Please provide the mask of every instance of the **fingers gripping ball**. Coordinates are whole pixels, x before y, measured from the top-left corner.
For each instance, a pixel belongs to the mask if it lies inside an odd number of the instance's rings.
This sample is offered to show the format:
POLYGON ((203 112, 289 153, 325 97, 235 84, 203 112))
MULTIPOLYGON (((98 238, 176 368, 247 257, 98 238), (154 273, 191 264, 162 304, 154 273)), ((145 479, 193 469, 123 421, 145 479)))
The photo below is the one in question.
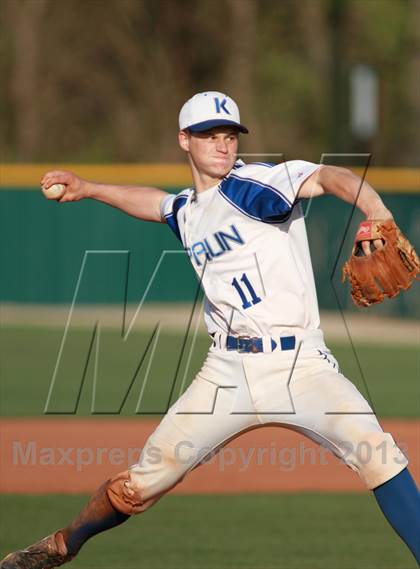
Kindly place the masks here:
POLYGON ((420 270, 420 262, 415 250, 408 240, 402 233, 393 220, 373 220, 361 222, 356 235, 352 254, 349 260, 344 264, 342 277, 343 283, 348 276, 351 286, 351 295, 355 304, 359 306, 369 306, 383 301, 385 297, 391 298, 396 296, 402 289, 409 289, 420 270), (360 245, 362 241, 376 241, 381 240, 384 246, 379 249, 374 249, 370 255, 360 255, 360 245))
POLYGON ((47 199, 54 200, 62 199, 60 198, 64 195, 66 188, 67 187, 63 184, 57 183, 59 184, 54 184, 51 186, 47 188, 41 187, 42 191, 44 195, 47 199))

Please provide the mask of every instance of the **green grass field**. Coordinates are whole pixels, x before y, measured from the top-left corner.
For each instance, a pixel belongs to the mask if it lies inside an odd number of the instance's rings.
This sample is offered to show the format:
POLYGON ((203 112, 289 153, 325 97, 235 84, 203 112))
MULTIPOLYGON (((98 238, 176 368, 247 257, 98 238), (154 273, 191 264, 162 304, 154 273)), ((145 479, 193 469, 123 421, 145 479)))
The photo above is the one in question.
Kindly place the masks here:
MULTIPOLYGON (((411 569, 417 565, 404 545, 389 527, 370 494, 277 494, 273 495, 207 496, 168 496, 143 516, 133 519, 126 524, 91 541, 72 565, 75 569, 353 569, 411 569)), ((176 399, 200 367, 209 345, 208 336, 198 336, 195 345, 178 334, 163 333, 156 345, 153 358, 142 357, 151 335, 137 331, 123 344, 116 332, 102 331, 98 345, 87 330, 74 330, 63 353, 51 402, 51 411, 72 412, 80 395, 76 415, 90 415, 94 382, 95 352, 97 370, 95 410, 116 413, 123 402, 121 416, 133 415, 141 392, 143 396, 141 410, 148 413, 164 412, 169 402, 176 399), (136 378, 125 402, 124 396, 132 379, 136 378), (186 349, 180 359, 184 340, 186 349)), ((62 330, 40 328, 1 328, 2 368, 1 409, 4 416, 38 416, 42 414, 60 347, 62 330)), ((418 355, 415 347, 357 346, 356 354, 375 409, 379 416, 418 417, 420 388, 418 355)), ((0 495, 0 554, 27 545, 66 523, 86 500, 86 496, 30 496, 0 495)), ((366 396, 366 386, 359 371, 357 360, 349 345, 329 345, 345 373, 366 396)))
MULTIPOLYGON (((70 566, 76 569, 303 569, 410 569, 416 567, 416 563, 405 546, 389 527, 371 495, 320 495, 314 494, 280 495, 212 496, 168 496, 145 514, 132 519, 125 524, 91 540, 70 566)), ((2 509, 1 554, 35 541, 67 522, 87 499, 83 496, 63 496, 53 495, 42 497, 4 496, 0 497, 2 509)))
MULTIPOLYGON (((209 337, 201 335, 193 346, 191 338, 185 339, 181 334, 163 333, 159 336, 152 359, 149 352, 142 358, 152 333, 138 332, 131 334, 127 342, 123 342, 117 332, 104 331, 92 342, 92 333, 86 330, 73 330, 69 335, 60 361, 60 365, 50 402, 49 412, 91 415, 94 378, 95 356, 97 351, 96 391, 94 413, 130 415, 135 414, 141 392, 140 415, 165 413, 169 403, 177 399, 201 365, 209 345, 209 337), (125 402, 124 397, 133 378, 136 378, 125 402)), ((382 417, 418 417, 420 396, 419 367, 418 351, 415 346, 402 346, 356 345, 356 355, 348 343, 329 346, 337 358, 344 373, 373 404, 376 413, 382 417)), ((3 416, 42 416, 58 355, 63 332, 59 329, 3 328, 1 332, 2 366, 1 411, 3 416)))

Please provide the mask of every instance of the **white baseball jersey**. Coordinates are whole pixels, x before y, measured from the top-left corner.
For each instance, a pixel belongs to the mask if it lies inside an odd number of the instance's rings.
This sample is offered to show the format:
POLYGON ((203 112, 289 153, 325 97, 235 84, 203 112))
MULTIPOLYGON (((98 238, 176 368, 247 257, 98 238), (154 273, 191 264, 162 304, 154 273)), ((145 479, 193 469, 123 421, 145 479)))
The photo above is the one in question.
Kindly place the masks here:
POLYGON ((237 163, 229 174, 216 186, 196 195, 192 188, 164 198, 162 204, 162 216, 181 240, 203 285, 207 300, 205 319, 210 333, 215 333, 214 341, 202 366, 189 387, 172 406, 146 444, 139 464, 131 466, 126 487, 139 497, 134 513, 145 510, 176 484, 206 456, 243 432, 253 428, 276 424, 302 433, 327 448, 358 473, 368 488, 375 488, 399 473, 408 463, 389 433, 384 433, 368 403, 352 383, 340 373, 338 363, 324 343, 319 318, 314 281, 302 208, 296 197, 301 183, 319 167, 305 161, 293 161, 278 165, 237 163), (296 335, 300 346, 280 342, 281 349, 266 349, 254 353, 241 350, 216 341, 218 334, 257 336, 263 340, 280 335, 286 341, 296 335), (156 462, 153 451, 160 451, 161 460, 156 462))
POLYGON ((181 241, 203 286, 206 297, 205 320, 209 333, 221 332, 235 335, 276 336, 299 329, 315 329, 319 327, 319 316, 314 279, 302 207, 296 196, 301 185, 320 165, 298 160, 278 164, 254 163, 246 165, 238 160, 230 172, 218 185, 198 194, 191 188, 162 199, 161 212, 162 216, 181 241))

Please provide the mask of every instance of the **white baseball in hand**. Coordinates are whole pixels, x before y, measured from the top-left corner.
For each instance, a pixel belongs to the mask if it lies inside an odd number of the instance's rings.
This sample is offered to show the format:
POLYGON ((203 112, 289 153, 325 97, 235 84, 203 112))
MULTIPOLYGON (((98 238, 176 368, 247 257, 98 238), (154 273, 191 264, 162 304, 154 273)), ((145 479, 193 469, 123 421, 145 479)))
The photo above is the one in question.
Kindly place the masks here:
POLYGON ((57 183, 59 184, 54 184, 51 186, 47 188, 41 187, 42 191, 44 195, 47 199, 52 199, 57 200, 61 198, 64 194, 65 192, 65 185, 63 184, 57 183))

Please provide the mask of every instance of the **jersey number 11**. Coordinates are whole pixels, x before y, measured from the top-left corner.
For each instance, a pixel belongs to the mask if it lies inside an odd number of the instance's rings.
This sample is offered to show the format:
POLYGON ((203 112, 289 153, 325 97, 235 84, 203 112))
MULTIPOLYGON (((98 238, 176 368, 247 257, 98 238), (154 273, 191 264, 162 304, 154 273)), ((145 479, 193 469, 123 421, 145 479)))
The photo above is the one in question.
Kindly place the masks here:
POLYGON ((238 293, 241 299, 243 308, 246 309, 260 302, 261 298, 257 296, 257 295, 248 278, 244 272, 240 280, 245 286, 251 297, 251 300, 248 300, 243 288, 235 277, 232 281, 232 285, 234 286, 238 293))

